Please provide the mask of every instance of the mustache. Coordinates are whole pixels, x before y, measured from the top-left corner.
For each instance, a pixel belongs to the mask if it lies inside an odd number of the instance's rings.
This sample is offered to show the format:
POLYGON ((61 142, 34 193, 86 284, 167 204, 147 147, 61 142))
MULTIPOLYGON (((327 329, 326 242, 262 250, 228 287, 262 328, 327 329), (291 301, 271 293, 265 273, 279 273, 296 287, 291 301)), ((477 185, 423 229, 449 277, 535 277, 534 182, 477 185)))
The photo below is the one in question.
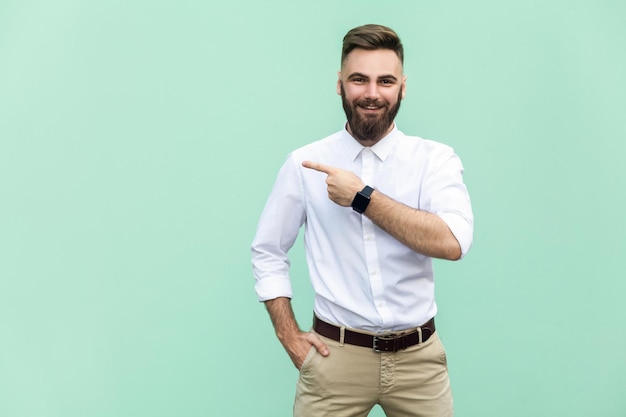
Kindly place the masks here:
POLYGON ((354 103, 355 105, 363 107, 375 106, 376 107, 387 107, 387 105, 384 101, 380 100, 372 99, 362 99, 358 100, 355 100, 354 103))

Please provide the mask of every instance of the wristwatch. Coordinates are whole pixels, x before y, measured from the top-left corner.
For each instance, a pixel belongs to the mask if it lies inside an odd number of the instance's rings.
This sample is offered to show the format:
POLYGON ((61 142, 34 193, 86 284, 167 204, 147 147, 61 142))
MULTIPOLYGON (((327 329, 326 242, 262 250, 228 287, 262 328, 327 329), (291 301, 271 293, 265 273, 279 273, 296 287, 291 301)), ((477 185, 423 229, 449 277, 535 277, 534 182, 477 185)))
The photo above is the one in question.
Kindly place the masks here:
POLYGON ((356 211, 361 214, 365 212, 366 209, 370 202, 371 195, 374 190, 371 186, 365 186, 362 190, 356 193, 355 197, 352 202, 351 205, 354 211, 356 211))

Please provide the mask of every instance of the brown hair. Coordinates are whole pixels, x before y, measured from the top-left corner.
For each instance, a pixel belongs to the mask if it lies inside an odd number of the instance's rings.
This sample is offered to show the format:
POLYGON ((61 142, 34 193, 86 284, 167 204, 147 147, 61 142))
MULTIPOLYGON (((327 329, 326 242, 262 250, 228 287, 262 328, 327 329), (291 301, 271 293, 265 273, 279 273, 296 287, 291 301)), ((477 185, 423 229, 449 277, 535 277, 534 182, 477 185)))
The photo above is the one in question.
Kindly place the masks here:
POLYGON ((368 24, 351 29, 343 38, 343 43, 341 61, 342 64, 351 51, 357 48, 369 50, 384 49, 388 49, 394 51, 403 64, 404 53, 402 44, 396 32, 385 26, 373 24, 368 24))

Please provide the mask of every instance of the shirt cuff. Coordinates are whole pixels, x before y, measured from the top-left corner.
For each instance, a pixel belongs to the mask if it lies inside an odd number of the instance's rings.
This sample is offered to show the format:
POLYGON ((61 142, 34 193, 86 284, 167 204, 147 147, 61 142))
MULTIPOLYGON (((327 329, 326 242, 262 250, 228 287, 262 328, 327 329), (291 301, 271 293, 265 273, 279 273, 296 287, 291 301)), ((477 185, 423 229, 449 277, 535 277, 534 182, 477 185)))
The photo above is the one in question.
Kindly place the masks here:
POLYGON ((269 278, 266 278, 256 281, 255 290, 259 301, 262 302, 280 297, 292 298, 292 290, 289 278, 283 277, 273 277, 269 278))
POLYGON ((472 246, 473 238, 473 221, 466 219, 457 213, 447 212, 442 213, 438 213, 438 216, 443 219, 459 243, 461 250, 461 260, 467 253, 472 246))

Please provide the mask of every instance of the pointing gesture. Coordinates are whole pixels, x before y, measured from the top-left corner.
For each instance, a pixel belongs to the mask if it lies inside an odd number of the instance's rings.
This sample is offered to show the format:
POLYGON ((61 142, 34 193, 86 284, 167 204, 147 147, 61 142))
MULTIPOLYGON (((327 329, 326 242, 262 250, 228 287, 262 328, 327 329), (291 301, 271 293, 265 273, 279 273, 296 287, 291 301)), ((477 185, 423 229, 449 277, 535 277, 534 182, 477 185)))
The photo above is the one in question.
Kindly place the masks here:
POLYGON ((361 191, 365 185, 358 176, 351 172, 335 167, 312 161, 305 161, 301 164, 306 168, 311 169, 327 174, 326 180, 329 199, 339 205, 346 207, 350 206, 357 192, 361 191))

